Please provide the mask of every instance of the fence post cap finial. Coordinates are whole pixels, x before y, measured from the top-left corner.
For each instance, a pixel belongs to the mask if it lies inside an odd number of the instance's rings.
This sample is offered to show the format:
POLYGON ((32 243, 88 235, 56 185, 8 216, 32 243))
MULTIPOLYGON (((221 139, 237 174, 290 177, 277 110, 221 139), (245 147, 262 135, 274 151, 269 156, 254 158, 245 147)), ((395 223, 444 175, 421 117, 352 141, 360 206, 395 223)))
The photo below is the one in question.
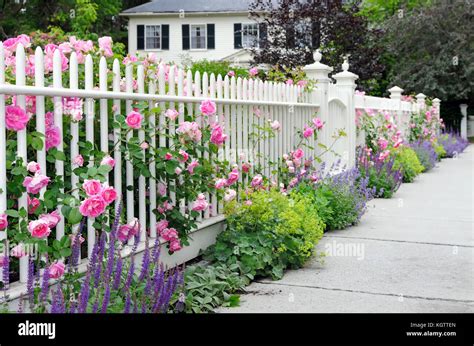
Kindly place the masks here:
POLYGON ((322 55, 319 49, 316 49, 313 54, 313 57, 316 63, 319 63, 321 61, 322 57, 322 55))
POLYGON ((394 86, 388 90, 389 92, 393 93, 397 93, 397 92, 401 93, 405 90, 397 86, 394 86))
POLYGON ((435 103, 439 103, 442 101, 438 98, 434 98, 432 101, 435 103))
POLYGON ((344 71, 348 71, 349 67, 349 65, 348 56, 345 56, 342 64, 342 70, 344 71))
POLYGON ((424 93, 420 93, 416 95, 417 100, 418 99, 422 99, 426 98, 426 95, 422 94, 424 93))

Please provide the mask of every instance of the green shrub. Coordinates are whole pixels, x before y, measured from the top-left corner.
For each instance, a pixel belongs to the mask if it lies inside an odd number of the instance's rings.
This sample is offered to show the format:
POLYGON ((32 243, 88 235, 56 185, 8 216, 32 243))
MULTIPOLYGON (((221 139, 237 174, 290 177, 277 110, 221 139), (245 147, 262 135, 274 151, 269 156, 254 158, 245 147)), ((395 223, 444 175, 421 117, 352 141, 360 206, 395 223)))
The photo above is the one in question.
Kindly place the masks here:
POLYGON ((423 172, 424 168, 420 162, 416 153, 414 150, 406 146, 401 146, 391 152, 395 158, 394 169, 401 169, 403 174, 403 182, 413 182, 416 176, 423 172))
POLYGON ((324 225, 312 200, 301 195, 286 196, 275 190, 254 192, 249 196, 251 203, 240 203, 233 201, 226 206, 227 224, 227 229, 218 236, 216 244, 207 250, 205 258, 228 265, 238 264, 242 274, 250 278, 257 276, 270 276, 274 279, 282 278, 284 269, 301 267, 305 262, 313 254, 315 245, 322 236, 324 225))
POLYGON ((230 62, 224 61, 212 61, 204 59, 203 60, 199 60, 191 63, 191 65, 187 67, 192 71, 193 75, 199 70, 201 77, 205 71, 209 74, 214 73, 216 77, 220 74, 224 78, 227 74, 231 70, 235 72, 235 77, 238 78, 238 77, 245 78, 249 76, 247 70, 243 68, 236 67, 232 67, 230 62))
POLYGON ((436 141, 432 143, 434 149, 436 154, 437 154, 438 161, 440 161, 442 157, 443 158, 446 157, 446 151, 443 146, 436 141))
POLYGON ((249 278, 245 276, 241 276, 237 263, 230 266, 215 263, 207 265, 194 265, 187 268, 184 274, 184 304, 180 310, 179 306, 180 302, 180 292, 176 293, 171 301, 171 311, 182 310, 180 311, 196 313, 211 312, 215 308, 219 306, 235 307, 239 305, 240 298, 236 293, 243 291, 244 287, 249 284, 249 278))

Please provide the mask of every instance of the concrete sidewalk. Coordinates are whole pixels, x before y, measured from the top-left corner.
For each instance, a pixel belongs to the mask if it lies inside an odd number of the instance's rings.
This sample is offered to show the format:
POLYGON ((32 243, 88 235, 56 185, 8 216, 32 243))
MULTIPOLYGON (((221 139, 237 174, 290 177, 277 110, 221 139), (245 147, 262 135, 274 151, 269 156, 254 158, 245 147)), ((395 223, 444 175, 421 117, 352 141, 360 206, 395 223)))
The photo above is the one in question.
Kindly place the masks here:
POLYGON ((358 226, 327 233, 318 245, 318 251, 336 250, 321 263, 314 259, 301 269, 287 272, 282 280, 274 281, 267 279, 252 283, 245 294, 241 296, 241 306, 236 308, 219 309, 218 312, 425 312, 474 312, 474 243, 473 212, 474 148, 472 144, 458 159, 444 159, 435 169, 418 177, 414 183, 403 185, 393 198, 388 200, 378 199, 371 202, 368 211, 358 226))

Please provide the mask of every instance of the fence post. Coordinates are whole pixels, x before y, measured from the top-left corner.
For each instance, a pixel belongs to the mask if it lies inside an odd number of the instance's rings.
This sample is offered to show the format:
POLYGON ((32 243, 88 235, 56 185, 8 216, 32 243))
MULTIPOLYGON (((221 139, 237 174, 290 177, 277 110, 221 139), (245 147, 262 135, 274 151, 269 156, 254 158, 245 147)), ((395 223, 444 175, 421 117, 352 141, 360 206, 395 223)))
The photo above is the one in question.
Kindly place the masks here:
POLYGON ((467 111, 468 105, 466 104, 460 104, 460 109, 462 116, 462 117, 460 125, 460 134, 463 139, 467 139, 467 111))
MULTIPOLYGON (((436 98, 432 100, 433 104, 433 107, 436 114, 435 114, 438 119, 441 119, 440 112, 440 106, 441 100, 438 98, 436 98)), ((440 134, 441 130, 442 129, 438 129, 438 135, 440 134)))
MULTIPOLYGON (((306 66, 303 69, 309 79, 313 79, 317 81, 317 85, 316 89, 313 93, 310 102, 315 103, 319 103, 319 116, 323 122, 327 125, 329 118, 328 92, 331 81, 329 75, 333 70, 333 68, 320 62, 322 57, 322 55, 318 49, 314 53, 314 63, 306 66)), ((329 145, 329 138, 330 134, 326 125, 321 134, 321 140, 325 145, 329 145)))
POLYGON ((397 103, 397 127, 403 131, 401 132, 406 132, 406 123, 403 110, 402 109, 401 97, 404 90, 398 86, 394 86, 388 90, 390 93, 390 97, 391 99, 396 101, 397 103))
POLYGON ((425 101, 426 97, 423 93, 418 93, 420 94, 416 95, 417 104, 417 108, 418 112, 421 112, 425 110, 426 109, 426 105, 425 101))
POLYGON ((342 90, 346 91, 347 97, 347 128, 346 128, 348 139, 348 167, 349 169, 355 166, 356 158, 356 139, 357 135, 356 130, 355 105, 354 101, 356 85, 356 81, 359 77, 355 74, 349 71, 348 72, 349 66, 347 57, 342 64, 342 71, 332 76, 336 81, 336 86, 342 90))

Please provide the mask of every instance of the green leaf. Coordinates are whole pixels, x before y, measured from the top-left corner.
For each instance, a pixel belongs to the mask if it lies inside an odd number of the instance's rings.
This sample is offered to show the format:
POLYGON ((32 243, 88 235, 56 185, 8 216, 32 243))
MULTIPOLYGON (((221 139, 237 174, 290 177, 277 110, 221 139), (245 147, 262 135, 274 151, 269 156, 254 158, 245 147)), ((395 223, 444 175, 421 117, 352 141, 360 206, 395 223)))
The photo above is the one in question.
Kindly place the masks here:
POLYGON ((63 257, 67 257, 71 256, 72 252, 70 248, 64 248, 60 250, 60 255, 63 257))
POLYGON ((17 210, 9 209, 10 210, 6 210, 5 214, 12 217, 17 218, 19 217, 19 212, 17 210))
POLYGON ((55 160, 66 161, 66 154, 65 156, 64 152, 60 151, 56 151, 56 154, 55 152, 54 157, 57 159, 55 160))
POLYGON ((73 225, 80 223, 83 217, 78 208, 72 208, 69 213, 67 217, 68 222, 73 225))

